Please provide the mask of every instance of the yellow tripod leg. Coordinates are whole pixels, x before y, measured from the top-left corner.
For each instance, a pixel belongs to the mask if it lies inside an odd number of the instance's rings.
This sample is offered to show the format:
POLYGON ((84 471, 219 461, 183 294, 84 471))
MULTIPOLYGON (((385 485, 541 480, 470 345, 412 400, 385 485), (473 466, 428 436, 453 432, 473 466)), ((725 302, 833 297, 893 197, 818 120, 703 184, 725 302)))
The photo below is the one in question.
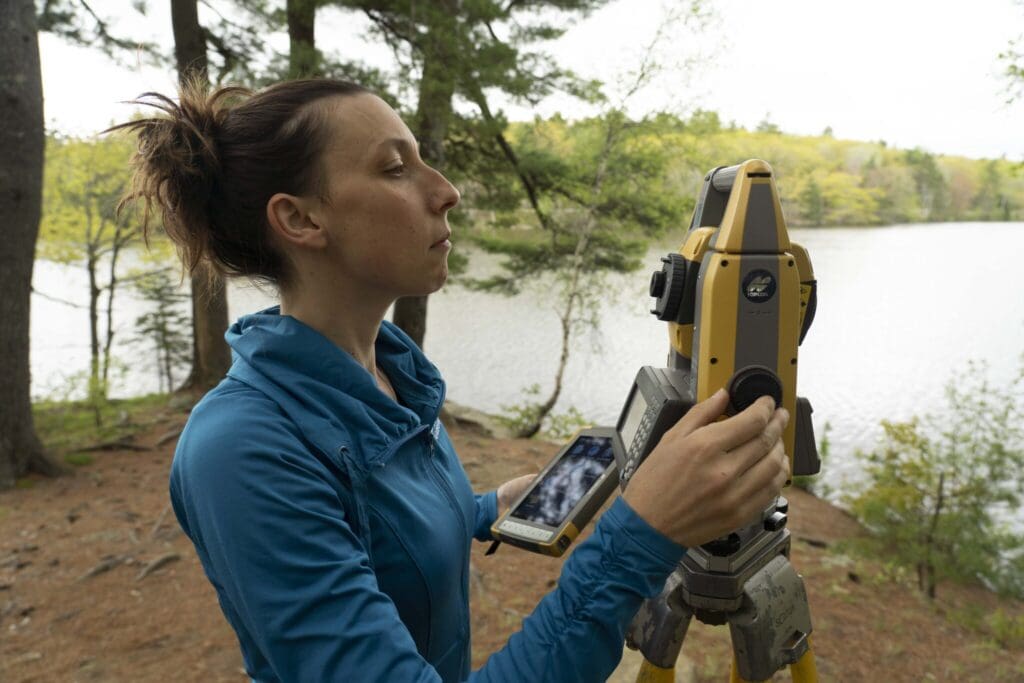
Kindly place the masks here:
POLYGON ((794 683, 817 683, 818 679, 815 662, 810 643, 808 643, 808 649, 800 659, 790 667, 791 676, 794 683))
POLYGON ((644 659, 641 666, 635 683, 674 683, 675 679, 675 672, 674 668, 661 668, 644 659))
POLYGON ((732 661, 730 672, 730 683, 754 683, 747 681, 740 676, 738 669, 738 665, 734 653, 732 661))

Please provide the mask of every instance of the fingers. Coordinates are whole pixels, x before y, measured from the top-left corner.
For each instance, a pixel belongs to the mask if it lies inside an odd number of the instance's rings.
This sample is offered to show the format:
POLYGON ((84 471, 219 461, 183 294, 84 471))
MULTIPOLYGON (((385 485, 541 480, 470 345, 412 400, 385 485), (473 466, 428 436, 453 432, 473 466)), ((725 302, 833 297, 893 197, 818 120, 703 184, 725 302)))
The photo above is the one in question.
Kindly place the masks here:
POLYGON ((742 412, 727 419, 709 424, 705 428, 706 435, 711 439, 723 450, 730 451, 754 438, 766 429, 776 409, 774 399, 769 396, 762 396, 742 412))
POLYGON ((521 476, 503 483, 497 490, 499 516, 501 514, 528 489, 537 475, 535 474, 521 476))
POLYGON ((789 418, 788 413, 783 407, 775 410, 766 427, 752 439, 732 450, 729 457, 734 463, 737 474, 745 471, 763 457, 776 446, 782 447, 781 439, 789 418))
POLYGON ((750 500, 753 505, 762 507, 768 504, 782 489, 789 477, 789 460, 781 441, 777 441, 764 457, 758 460, 737 478, 735 482, 736 495, 739 500, 750 500))
POLYGON ((724 413, 728 405, 728 394, 723 388, 710 397, 693 406, 665 435, 672 438, 683 437, 704 426, 711 424, 724 413))

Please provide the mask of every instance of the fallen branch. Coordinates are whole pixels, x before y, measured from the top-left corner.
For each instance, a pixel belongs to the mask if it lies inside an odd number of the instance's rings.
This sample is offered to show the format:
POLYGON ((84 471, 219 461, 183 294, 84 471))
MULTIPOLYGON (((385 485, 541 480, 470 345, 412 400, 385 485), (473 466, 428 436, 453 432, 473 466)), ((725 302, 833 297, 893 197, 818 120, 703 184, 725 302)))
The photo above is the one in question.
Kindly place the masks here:
POLYGON ((171 508, 171 504, 167 503, 152 528, 149 535, 149 539, 152 540, 155 536, 159 529, 162 525, 168 513, 171 508))
POLYGON ((142 569, 136 577, 135 581, 140 581, 153 572, 170 563, 182 559, 179 553, 168 553, 153 560, 142 569))
POLYGON ((158 448, 175 439, 182 433, 184 426, 182 425, 162 435, 156 442, 154 447, 158 448))
POLYGON ((77 452, 115 451, 122 450, 139 451, 137 452, 152 451, 152 447, 140 445, 125 441, 111 441, 74 449, 77 452))
POLYGON ((125 562, 128 558, 125 556, 113 556, 105 559, 91 569, 86 572, 75 580, 79 582, 106 572, 125 562))

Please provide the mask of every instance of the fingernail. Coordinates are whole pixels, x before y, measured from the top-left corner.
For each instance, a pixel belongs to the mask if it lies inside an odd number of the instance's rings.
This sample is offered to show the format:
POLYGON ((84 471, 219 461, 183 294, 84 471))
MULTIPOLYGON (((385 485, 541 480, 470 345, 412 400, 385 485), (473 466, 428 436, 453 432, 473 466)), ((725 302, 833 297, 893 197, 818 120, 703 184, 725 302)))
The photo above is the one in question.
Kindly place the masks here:
POLYGON ((726 388, 721 388, 717 391, 716 391, 712 398, 720 398, 726 394, 727 393, 725 389, 726 388))

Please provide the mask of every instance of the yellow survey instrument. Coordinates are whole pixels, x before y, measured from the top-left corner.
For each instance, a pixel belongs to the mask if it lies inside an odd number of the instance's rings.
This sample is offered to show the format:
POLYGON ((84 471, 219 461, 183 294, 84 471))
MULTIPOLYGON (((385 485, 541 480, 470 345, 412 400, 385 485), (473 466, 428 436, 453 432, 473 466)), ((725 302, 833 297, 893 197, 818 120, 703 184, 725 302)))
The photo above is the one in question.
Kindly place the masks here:
MULTIPOLYGON (((730 394, 730 412, 739 412, 763 395, 770 395, 793 416, 783 436, 794 474, 817 474, 820 466, 814 440, 809 401, 797 396, 798 348, 813 321, 817 298, 817 285, 806 250, 790 241, 771 168, 764 160, 750 160, 736 166, 715 168, 706 175, 684 243, 678 252, 662 258, 663 268, 652 276, 650 293, 657 301, 652 313, 669 324, 670 349, 667 368, 642 367, 615 426, 620 438, 616 453, 622 489, 664 431, 692 406, 724 387, 730 394)), ((786 665, 797 683, 817 680, 810 644, 811 624, 804 583, 789 562, 790 534, 786 528, 788 501, 780 496, 755 519, 728 535, 688 551, 658 597, 645 602, 628 630, 627 644, 643 653, 645 661, 637 681, 674 681, 674 666, 692 617, 711 625, 729 624, 734 654, 732 681, 764 681, 786 665)))

